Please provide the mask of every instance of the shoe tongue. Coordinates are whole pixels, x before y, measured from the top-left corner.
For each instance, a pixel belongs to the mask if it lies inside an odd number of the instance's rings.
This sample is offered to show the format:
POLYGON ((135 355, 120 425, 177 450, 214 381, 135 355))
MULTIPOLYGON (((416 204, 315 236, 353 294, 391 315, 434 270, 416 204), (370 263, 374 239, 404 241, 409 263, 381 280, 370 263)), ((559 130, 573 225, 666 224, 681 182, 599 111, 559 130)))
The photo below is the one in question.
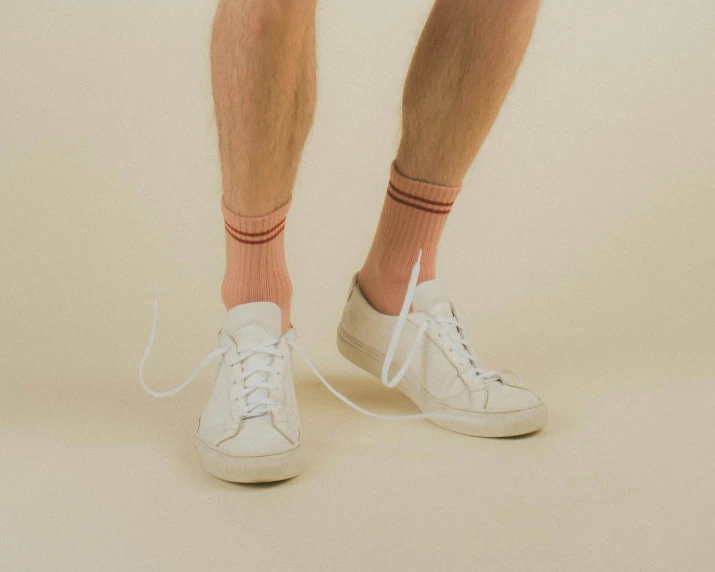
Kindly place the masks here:
POLYGON ((230 336, 236 341, 237 345, 256 344, 263 344, 273 340, 277 340, 281 335, 281 310, 277 305, 269 302, 254 302, 237 306, 228 311, 224 319, 221 332, 230 336))
POLYGON ((416 288, 412 303, 412 307, 413 311, 427 312, 437 317, 453 317, 452 309, 446 292, 436 279, 421 283, 416 288))

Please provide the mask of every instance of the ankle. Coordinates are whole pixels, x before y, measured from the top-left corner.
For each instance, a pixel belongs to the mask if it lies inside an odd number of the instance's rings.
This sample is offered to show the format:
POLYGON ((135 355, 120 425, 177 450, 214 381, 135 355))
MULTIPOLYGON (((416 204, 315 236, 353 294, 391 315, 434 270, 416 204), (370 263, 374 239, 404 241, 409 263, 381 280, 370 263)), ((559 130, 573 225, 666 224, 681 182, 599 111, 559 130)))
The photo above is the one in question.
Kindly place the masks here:
POLYGON ((233 213, 223 201, 222 208, 224 217, 226 234, 226 268, 222 289, 222 299, 227 309, 251 302, 272 302, 281 308, 283 332, 290 327, 290 308, 292 293, 292 285, 286 264, 284 249, 284 231, 287 214, 290 206, 289 202, 268 214, 260 217, 248 217, 233 213))
POLYGON ((372 306, 381 313, 391 315, 399 314, 414 265, 421 250, 422 258, 418 283, 434 279, 438 245, 446 219, 460 190, 460 186, 448 187, 409 178, 399 173, 393 163, 382 212, 373 243, 358 278, 361 289, 372 306))
POLYGON ((410 278, 410 272, 404 272, 398 267, 396 272, 394 266, 386 270, 365 265, 360 271, 357 280, 361 291, 372 307, 382 314, 394 316, 399 315, 410 278))

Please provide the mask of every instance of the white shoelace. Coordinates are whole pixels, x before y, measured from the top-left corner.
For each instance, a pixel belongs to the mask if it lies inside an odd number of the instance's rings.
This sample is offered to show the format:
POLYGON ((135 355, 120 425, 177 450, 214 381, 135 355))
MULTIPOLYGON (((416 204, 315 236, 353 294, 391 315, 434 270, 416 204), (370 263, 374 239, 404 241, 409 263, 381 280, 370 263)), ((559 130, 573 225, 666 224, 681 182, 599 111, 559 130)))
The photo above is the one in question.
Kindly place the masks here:
POLYGON ((206 356, 187 379, 177 386, 169 390, 163 391, 157 391, 147 386, 144 379, 143 370, 152 348, 155 340, 158 314, 158 289, 155 289, 152 309, 153 313, 152 325, 149 339, 140 363, 138 374, 141 387, 150 395, 157 398, 164 398, 172 396, 178 393, 187 387, 198 375, 204 368, 209 363, 217 356, 227 353, 228 349, 222 346, 215 349, 206 356))
MULTIPOLYGON (((480 371, 479 361, 464 334, 465 328, 457 318, 436 318, 431 316, 422 323, 416 335, 404 364, 390 381, 389 373, 414 296, 420 269, 422 250, 413 268, 404 301, 394 329, 382 369, 381 383, 389 388, 394 388, 402 380, 415 356, 419 343, 429 326, 430 322, 438 323, 442 329, 441 335, 447 336, 451 341, 449 350, 460 354, 463 365, 469 362, 470 366, 467 376, 473 381, 481 381, 485 390, 484 408, 488 400, 488 381, 497 381, 509 385, 503 378, 507 374, 516 376, 520 383, 517 387, 523 387, 523 381, 517 373, 508 369, 480 371)), ((226 354, 231 349, 230 345, 223 345, 209 353, 186 380, 176 387, 166 391, 157 391, 148 387, 144 381, 143 368, 154 344, 158 313, 158 290, 154 294, 152 327, 148 343, 139 366, 139 378, 142 388, 152 396, 160 398, 172 396, 181 391, 193 381, 205 366, 217 356, 226 354)), ((392 421, 441 418, 464 420, 463 416, 438 412, 392 415, 379 414, 360 407, 334 388, 315 367, 299 346, 289 339, 287 344, 295 349, 309 368, 333 395, 356 411, 370 417, 392 421)), ((266 375, 274 371, 267 365, 244 369, 238 380, 247 380, 244 384, 245 390, 238 398, 248 398, 259 389, 270 389, 266 375), (265 372, 265 377, 256 378, 255 374, 265 372)), ((256 354, 281 355, 276 346, 280 340, 275 340, 265 345, 236 348, 241 363, 256 354)), ((274 409, 275 403, 269 398, 263 398, 247 404, 252 416, 258 416, 274 409)))
MULTIPOLYGON (((186 380, 174 388, 164 391, 158 391, 148 387, 144 379, 143 371, 145 363, 151 351, 155 339, 158 315, 158 289, 154 293, 152 327, 148 343, 140 363, 139 372, 139 379, 141 387, 152 396, 159 398, 170 397, 185 389, 216 356, 223 356, 235 348, 237 359, 230 365, 235 366, 252 358, 270 356, 283 356, 277 347, 280 340, 271 340, 263 344, 236 346, 228 336, 219 334, 220 346, 209 353, 186 380)), ((269 357, 259 363, 247 364, 242 368, 242 372, 232 380, 234 384, 243 381, 244 390, 233 398, 237 400, 245 400, 245 413, 240 416, 245 419, 261 416, 276 409, 276 404, 269 396, 269 392, 272 387, 269 382, 269 375, 276 372, 271 363, 273 358, 269 357)))
MULTIPOLYGON (((237 359, 230 366, 243 364, 242 373, 232 380, 234 384, 243 381, 244 391, 235 396, 236 400, 245 400, 246 412, 241 416, 245 419, 262 416, 277 409, 276 403, 270 397, 270 392, 272 388, 269 375, 276 373, 272 365, 273 360, 270 356, 282 357, 281 352, 276 348, 280 340, 273 340, 264 344, 240 346, 236 347, 237 359), (252 358, 262 358, 260 363, 247 363, 252 358)), ((227 345, 224 353, 229 353, 231 346, 227 345)))
MULTIPOLYGON (((496 381, 509 385, 515 385, 509 383, 504 379, 506 375, 514 375, 520 382, 516 387, 524 387, 523 380, 519 374, 509 369, 501 369, 480 371, 481 366, 478 358, 465 335, 466 329, 458 317, 446 318, 431 316, 423 322, 418 331, 405 361, 400 369, 390 381, 389 373, 410 308, 415 294, 421 263, 422 250, 420 249, 416 263, 413 267, 407 290, 398 319, 394 329, 382 369, 381 381, 387 388, 394 388, 403 378, 413 360, 420 342, 431 322, 439 323, 441 330, 440 336, 446 336, 450 341, 449 351, 457 353, 461 360, 461 367, 469 362, 470 368, 464 376, 474 382, 482 382, 482 387, 485 391, 485 397, 483 407, 487 406, 489 396, 488 381, 496 381)), ((470 390, 481 389, 472 385, 470 390)))

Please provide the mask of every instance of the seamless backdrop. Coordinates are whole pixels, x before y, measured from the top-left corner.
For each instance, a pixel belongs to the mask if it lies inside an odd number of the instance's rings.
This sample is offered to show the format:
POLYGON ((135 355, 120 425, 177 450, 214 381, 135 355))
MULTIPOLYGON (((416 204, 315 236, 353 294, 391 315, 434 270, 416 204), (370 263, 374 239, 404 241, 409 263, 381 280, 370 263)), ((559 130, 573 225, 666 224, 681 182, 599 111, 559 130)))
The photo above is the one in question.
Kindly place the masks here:
MULTIPOLYGON (((299 363, 298 390, 311 457, 306 474, 278 486, 244 487, 221 483, 200 472, 190 439, 212 378, 210 370, 173 401, 153 401, 137 386, 136 371, 150 328, 153 287, 161 289, 158 338, 146 371, 156 388, 168 388, 184 378, 213 346, 223 310, 220 300, 224 240, 219 205, 220 183, 207 57, 213 2, 53 2, 8 0, 0 24, 0 449, 0 568, 8 570, 228 570, 243 569, 298 570, 521 570, 706 570, 713 558, 715 398, 715 7, 709 1, 545 1, 523 68, 447 222, 438 272, 469 321, 484 362, 518 370, 551 407, 551 425, 533 437, 496 441, 455 436, 427 423, 385 423, 361 417, 336 402, 299 363)), ((381 387, 338 356, 333 340, 350 277, 360 266, 374 231, 398 138, 401 85, 420 29, 430 8, 429 0, 322 1, 318 17, 318 109, 295 190, 286 236, 300 345, 343 392, 374 410, 411 413, 409 401, 381 387)))

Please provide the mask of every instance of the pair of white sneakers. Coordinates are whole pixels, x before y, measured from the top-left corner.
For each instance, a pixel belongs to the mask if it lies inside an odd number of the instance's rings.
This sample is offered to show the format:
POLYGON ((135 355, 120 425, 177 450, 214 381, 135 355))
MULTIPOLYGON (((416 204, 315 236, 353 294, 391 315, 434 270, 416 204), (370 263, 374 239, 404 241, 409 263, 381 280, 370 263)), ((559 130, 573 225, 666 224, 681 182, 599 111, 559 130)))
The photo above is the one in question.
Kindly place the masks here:
POLYGON ((305 448, 293 380, 292 350, 296 349, 330 390, 347 404, 363 413, 385 419, 426 418, 451 431, 481 437, 505 437, 530 433, 542 428, 547 422, 547 408, 535 394, 524 388, 520 378, 508 370, 486 370, 471 347, 466 326, 436 279, 416 285, 419 260, 413 272, 401 314, 396 317, 378 313, 362 294, 356 276, 352 282, 337 334, 338 349, 344 357, 367 372, 381 379, 386 386, 398 388, 414 402, 422 414, 389 416, 374 414, 359 407, 337 392, 310 363, 295 343, 296 333, 293 328, 281 334, 281 310, 270 302, 257 302, 237 306, 226 313, 219 336, 219 348, 207 357, 191 378, 175 390, 161 394, 145 388, 155 395, 168 395, 185 387, 207 361, 218 355, 222 355, 209 401, 200 418, 194 441, 201 463, 207 472, 223 480, 246 483, 278 481, 297 476, 305 466, 305 448), (518 379, 518 385, 508 382, 512 374, 518 379))

